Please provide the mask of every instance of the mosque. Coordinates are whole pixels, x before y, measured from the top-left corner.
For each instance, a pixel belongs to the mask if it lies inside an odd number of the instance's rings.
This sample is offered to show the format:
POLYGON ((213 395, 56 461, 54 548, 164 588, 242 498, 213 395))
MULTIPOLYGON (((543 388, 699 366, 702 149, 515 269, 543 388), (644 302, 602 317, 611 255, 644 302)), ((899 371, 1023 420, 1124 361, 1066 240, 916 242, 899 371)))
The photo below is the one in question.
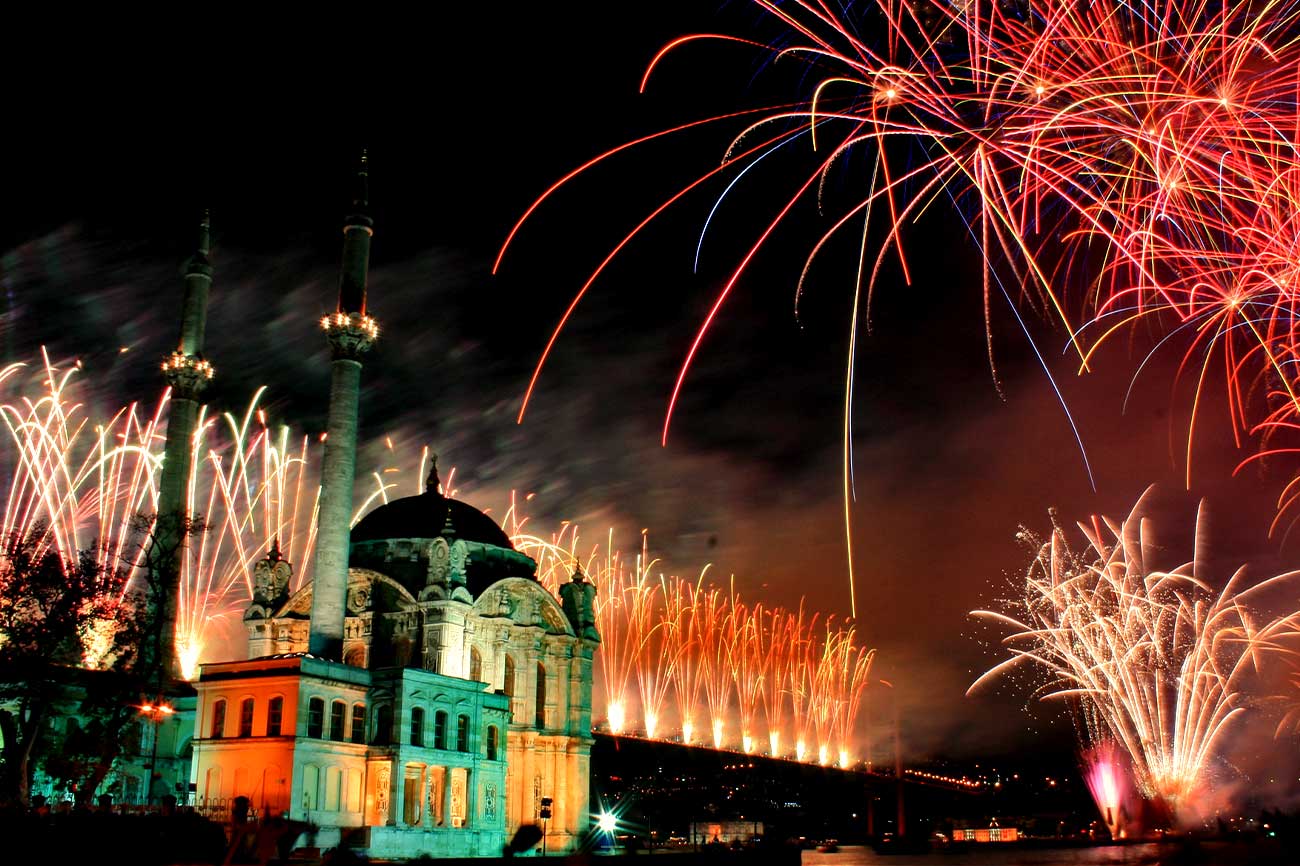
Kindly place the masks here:
MULTIPOLYGON (((189 789, 196 807, 217 809, 242 796, 262 815, 284 814, 319 827, 314 844, 323 849, 345 844, 376 858, 497 856, 520 825, 542 826, 547 852, 572 851, 589 831, 593 658, 600 641, 594 619, 594 587, 579 573, 561 588, 558 600, 537 581, 535 561, 515 550, 505 532, 486 514, 443 493, 435 460, 423 494, 388 502, 350 529, 363 356, 379 335, 367 308, 366 284, 373 223, 368 213, 367 170, 363 157, 351 214, 346 218, 338 308, 319 323, 331 345, 331 386, 312 582, 290 593, 293 568, 275 545, 254 569, 254 596, 243 617, 248 637, 247 659, 203 664, 196 683, 189 789)), ((202 353, 203 320, 212 271, 206 260, 206 237, 187 268, 182 341, 163 368, 174 391, 159 502, 160 526, 167 515, 183 519, 189 448, 200 391, 212 373, 202 353)))

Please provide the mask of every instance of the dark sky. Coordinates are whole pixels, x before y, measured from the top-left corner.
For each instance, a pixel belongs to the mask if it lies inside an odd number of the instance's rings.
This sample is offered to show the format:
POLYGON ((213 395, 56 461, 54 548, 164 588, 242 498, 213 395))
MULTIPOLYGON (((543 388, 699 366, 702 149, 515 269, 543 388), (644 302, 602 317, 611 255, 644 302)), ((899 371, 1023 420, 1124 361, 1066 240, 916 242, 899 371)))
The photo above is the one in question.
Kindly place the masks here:
MULTIPOLYGON (((333 304, 342 217, 354 153, 368 146, 376 223, 370 303, 385 332, 366 369, 362 435, 434 446, 456 468, 462 497, 498 510, 511 489, 535 491, 538 528, 577 519, 593 544, 613 525, 629 549, 645 527, 667 570, 693 577, 707 561, 751 599, 848 615, 839 465, 844 366, 855 261, 852 243, 832 245, 813 272, 797 319, 792 295, 806 252, 835 215, 798 207, 727 304, 689 379, 667 449, 657 439, 677 367, 721 283, 811 164, 806 153, 768 160, 719 211, 694 274, 695 240, 722 184, 707 187, 643 236, 600 279, 561 340, 523 427, 512 423, 532 366, 564 306, 621 235, 676 189, 718 164, 736 124, 628 152, 578 180, 534 216, 496 277, 489 264, 511 224, 548 184, 585 159, 626 140, 706 115, 800 98, 808 85, 796 63, 773 69, 755 52, 733 45, 692 46, 662 66, 647 95, 636 94, 643 66, 668 39, 697 30, 771 34, 744 3, 662 2, 651 4, 472 4, 432 24, 393 20, 342 21, 286 36, 243 27, 239 41, 168 39, 20 48, 2 61, 13 88, 6 110, 7 177, 0 206, 5 359, 30 359, 40 345, 83 359, 106 404, 156 393, 155 363, 174 338, 180 270, 198 208, 212 207, 217 250, 207 352, 219 371, 212 402, 236 409, 263 383, 274 413, 307 432, 323 426, 327 355, 314 321, 333 304)), ((1005 401, 988 371, 977 255, 959 219, 937 206, 907 232, 914 282, 887 266, 857 360, 854 544, 861 634, 880 651, 879 671, 903 687, 912 752, 974 754, 1013 746, 1063 748, 1069 731, 1023 711, 1023 693, 963 698, 964 687, 994 659, 965 613, 1005 595, 1027 560, 1014 538, 1019 524, 1045 529, 1051 505, 1068 521, 1100 510, 1120 517, 1149 483, 1160 484, 1157 513, 1173 566, 1186 559, 1197 497, 1209 496, 1219 571, 1249 560, 1263 574, 1295 561, 1295 549, 1265 535, 1285 467, 1230 475, 1239 459, 1213 382, 1195 445, 1192 491, 1182 488, 1190 389, 1173 384, 1177 349, 1156 357, 1123 410, 1124 395, 1149 338, 1117 339, 1080 378, 1060 327, 1025 313, 1080 426, 1097 481, 1094 494, 1065 416, 1005 302, 994 301, 992 333, 1005 401)), ((849 202, 863 184, 862 162, 845 162, 829 204, 849 202)))

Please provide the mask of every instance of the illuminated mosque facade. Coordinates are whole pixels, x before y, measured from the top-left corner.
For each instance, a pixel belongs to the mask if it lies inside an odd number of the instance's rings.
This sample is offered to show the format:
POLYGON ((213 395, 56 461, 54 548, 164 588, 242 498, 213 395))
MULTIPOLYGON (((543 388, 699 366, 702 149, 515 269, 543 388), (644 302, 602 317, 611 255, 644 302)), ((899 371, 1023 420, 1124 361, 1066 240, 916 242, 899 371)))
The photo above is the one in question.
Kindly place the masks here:
MULTIPOLYGON (((379 333, 366 308, 366 284, 372 223, 368 214, 364 159, 351 214, 346 221, 339 307, 320 322, 332 349, 332 376, 312 582, 291 593, 293 567, 275 546, 254 569, 254 596, 243 617, 248 637, 247 660, 203 664, 197 680, 190 787, 195 805, 219 810, 242 795, 260 815, 282 814, 317 825, 316 846, 350 845, 374 857, 498 856, 518 826, 534 823, 544 828, 548 853, 576 850, 589 830, 593 658, 600 641, 594 621, 594 587, 579 573, 554 596, 537 581, 535 561, 515 550, 503 530, 483 512, 443 494, 435 460, 423 494, 390 501, 350 528, 362 358, 379 333)), ((182 340, 179 366, 203 356, 182 340)), ((164 465, 187 462, 187 448, 166 454, 164 465)), ((185 320, 192 319, 188 279, 185 320)))

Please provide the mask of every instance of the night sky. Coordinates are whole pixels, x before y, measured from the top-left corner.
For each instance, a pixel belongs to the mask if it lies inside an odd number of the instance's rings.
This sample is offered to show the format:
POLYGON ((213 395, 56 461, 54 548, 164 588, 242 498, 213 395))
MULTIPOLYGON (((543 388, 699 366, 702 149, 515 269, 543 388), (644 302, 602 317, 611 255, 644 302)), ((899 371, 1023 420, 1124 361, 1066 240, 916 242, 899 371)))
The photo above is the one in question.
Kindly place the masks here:
MULTIPOLYGON (((645 96, 636 92, 643 67, 664 42, 690 31, 772 34, 747 5, 705 1, 644 4, 573 3, 508 6, 477 4, 424 30, 399 20, 330 25, 330 41, 305 28, 289 46, 264 33, 240 42, 134 51, 120 42, 82 55, 77 46, 3 60, 11 82, 0 234, 4 361, 33 360, 42 344, 57 358, 81 358, 102 408, 157 394, 156 362, 175 340, 182 263, 200 207, 212 207, 215 243, 207 354, 218 370, 212 404, 236 410, 264 383, 271 414, 308 433, 323 428, 328 355, 315 320, 333 306, 350 173, 359 147, 369 148, 375 224, 369 303, 384 332, 364 371, 362 469, 390 460, 374 444, 389 434, 407 455, 429 442, 455 470, 460 497, 499 515, 512 489, 537 493, 530 510, 538 530, 575 519, 592 545, 612 526, 628 550, 646 527, 665 571, 694 577, 705 564, 749 599, 848 615, 840 478, 840 417, 855 258, 853 243, 831 245, 812 272, 796 318, 793 291, 807 251, 839 212, 797 207, 725 307, 690 376, 666 449, 658 434, 677 368, 717 289, 813 163, 794 145, 750 174, 718 211, 693 271, 699 229, 726 180, 702 189, 625 251, 597 283, 560 341, 523 426, 513 420, 533 365, 562 309, 615 242, 676 189, 719 163, 736 123, 625 153, 575 182, 535 214, 495 277, 490 262, 512 223, 546 186, 583 160, 629 139, 710 114, 802 98, 808 81, 796 63, 770 68, 760 54, 736 45, 694 45, 662 65, 645 96)), ((1021 308, 1076 418, 1097 481, 1094 493, 1068 422, 1007 303, 995 298, 992 331, 1002 397, 987 364, 978 254, 951 206, 941 201, 907 231, 912 285, 890 264, 883 273, 857 360, 854 544, 860 634, 880 651, 878 672, 903 687, 909 752, 975 755, 1017 747, 1068 749, 1071 732, 1050 710, 1026 712, 1023 690, 962 697, 973 677, 998 658, 966 613, 1008 595, 1028 559, 1014 538, 1021 523, 1044 531, 1052 505, 1067 522, 1100 511, 1121 518, 1147 484, 1159 484, 1155 515, 1171 568, 1189 558, 1197 498, 1209 497, 1217 575, 1248 561, 1259 576, 1294 564, 1297 545, 1266 534, 1287 466, 1231 471, 1248 452, 1234 445, 1214 382, 1197 431, 1190 492, 1183 485, 1191 387, 1174 383, 1179 348, 1162 351, 1123 398, 1152 340, 1144 333, 1115 339, 1081 378, 1061 326, 1021 308)), ((863 183, 865 157, 840 168, 828 205, 850 201, 863 183)))

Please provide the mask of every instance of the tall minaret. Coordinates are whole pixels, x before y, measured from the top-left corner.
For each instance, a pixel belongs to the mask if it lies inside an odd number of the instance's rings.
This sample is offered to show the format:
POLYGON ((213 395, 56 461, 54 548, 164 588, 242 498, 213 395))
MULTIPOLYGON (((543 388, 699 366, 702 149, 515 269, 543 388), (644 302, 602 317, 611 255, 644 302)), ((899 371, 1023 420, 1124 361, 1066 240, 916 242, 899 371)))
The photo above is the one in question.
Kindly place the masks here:
POLYGON ((188 490, 191 474, 192 443, 199 409, 199 395, 213 376, 213 368, 203 357, 207 305, 213 272, 208 256, 210 248, 210 221, 206 211, 199 227, 197 248, 185 267, 181 333, 178 346, 162 364, 162 371, 171 391, 166 439, 157 500, 157 520, 150 543, 148 563, 154 580, 159 618, 157 655, 159 678, 179 678, 182 673, 178 664, 175 634, 180 577, 188 531, 188 490))
POLYGON ((315 655, 339 662, 342 658, 350 531, 356 456, 361 358, 377 338, 377 323, 366 312, 366 286, 373 221, 368 214, 368 173, 366 155, 362 153, 351 213, 343 223, 344 243, 337 311, 321 320, 332 350, 332 372, 326 438, 322 467, 318 514, 309 651, 315 655))

